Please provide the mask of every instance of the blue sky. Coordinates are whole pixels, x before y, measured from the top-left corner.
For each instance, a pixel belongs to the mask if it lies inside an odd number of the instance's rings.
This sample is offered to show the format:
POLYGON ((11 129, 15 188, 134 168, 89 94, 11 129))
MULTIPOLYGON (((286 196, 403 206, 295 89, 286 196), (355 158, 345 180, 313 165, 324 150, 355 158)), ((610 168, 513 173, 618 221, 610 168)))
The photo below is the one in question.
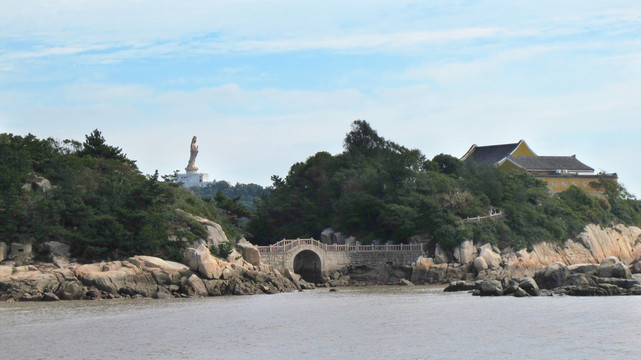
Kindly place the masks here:
POLYGON ((95 128, 100 129, 110 144, 121 146, 146 174, 158 170, 164 175, 186 167, 191 136, 197 135, 200 152, 196 165, 214 179, 270 185, 270 175, 285 175, 291 165, 320 151, 339 152, 352 120, 365 119, 386 138, 420 150, 430 158, 442 152, 461 157, 473 143, 485 145, 525 140, 540 155, 575 155, 598 171, 618 172, 621 181, 632 192, 641 196, 641 170, 635 157, 641 153, 641 2, 637 1, 275 1, 148 1, 53 1, 3 0, 0 4, 0 132, 82 140, 95 128))

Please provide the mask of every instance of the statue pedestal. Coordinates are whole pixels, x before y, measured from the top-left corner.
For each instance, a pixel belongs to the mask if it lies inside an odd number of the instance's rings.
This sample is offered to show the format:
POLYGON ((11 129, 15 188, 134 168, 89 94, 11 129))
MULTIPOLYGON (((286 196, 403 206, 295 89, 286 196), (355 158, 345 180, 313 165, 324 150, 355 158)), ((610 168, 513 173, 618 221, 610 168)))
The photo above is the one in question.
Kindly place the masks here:
POLYGON ((177 181, 182 183, 183 187, 187 188, 194 187, 200 187, 204 186, 209 182, 209 178, 207 173, 199 173, 195 171, 188 171, 185 173, 181 173, 177 174, 177 181))

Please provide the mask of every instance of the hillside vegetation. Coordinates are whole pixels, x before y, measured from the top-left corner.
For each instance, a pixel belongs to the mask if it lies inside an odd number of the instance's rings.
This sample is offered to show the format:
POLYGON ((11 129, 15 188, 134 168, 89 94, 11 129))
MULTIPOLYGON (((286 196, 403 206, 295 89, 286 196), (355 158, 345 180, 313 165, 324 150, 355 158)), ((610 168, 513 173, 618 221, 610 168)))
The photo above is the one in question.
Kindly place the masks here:
POLYGON ((152 255, 178 260, 186 242, 207 236, 206 229, 183 212, 208 218, 222 225, 229 238, 233 240, 245 233, 257 244, 271 244, 283 238, 320 237, 320 233, 327 227, 355 237, 363 243, 391 241, 404 244, 416 236, 450 249, 464 240, 521 248, 539 241, 561 241, 578 233, 589 223, 608 225, 614 223, 641 226, 641 203, 615 183, 600 181, 603 195, 590 195, 575 187, 552 196, 544 183, 523 172, 505 172, 492 167, 464 164, 454 157, 442 153, 428 160, 419 150, 407 148, 381 137, 366 121, 354 122, 344 141, 344 151, 336 156, 322 151, 293 166, 284 178, 272 176, 273 186, 255 202, 255 211, 249 211, 241 202, 241 194, 256 196, 260 188, 236 188, 242 193, 228 196, 218 189, 205 189, 204 199, 170 181, 160 181, 158 173, 144 176, 121 149, 107 144, 99 130, 87 135, 84 142, 69 140, 39 139, 32 135, 22 136, 0 133, 0 241, 42 243, 48 241, 59 241, 71 245, 73 256, 81 260, 116 260, 139 254, 152 255), (494 221, 460 222, 465 218, 486 215, 491 209, 499 209, 505 216, 494 221))
POLYGON ((552 196, 543 182, 521 171, 503 171, 492 167, 464 164, 454 157, 442 153, 429 160, 418 150, 406 148, 382 137, 365 121, 357 120, 344 140, 344 151, 337 155, 320 152, 299 163, 293 165, 286 177, 272 176, 273 186, 270 193, 262 196, 256 205, 256 213, 248 227, 255 243, 268 244, 284 238, 319 237, 321 231, 328 227, 355 237, 363 243, 378 241, 408 242, 415 235, 441 244, 444 248, 452 248, 467 238, 482 243, 489 242, 500 246, 527 247, 538 241, 560 241, 579 233, 587 223, 601 224, 620 223, 641 226, 641 204, 618 184, 602 181, 598 185, 605 191, 603 196, 588 195, 576 186, 552 196), (498 209, 506 216, 495 221, 476 222, 460 222, 464 218, 487 215, 491 209, 498 209))
POLYGON ((82 142, 70 140, 38 139, 32 135, 22 137, 9 134, 0 134, 0 241, 41 243, 48 241, 60 241, 71 245, 72 255, 83 260, 102 260, 119 259, 138 254, 154 255, 179 260, 184 241, 169 241, 169 238, 191 240, 206 236, 206 228, 175 209, 211 219, 221 224, 231 239, 239 237, 240 231, 227 220, 216 206, 171 183, 160 181, 158 174, 142 175, 134 161, 127 158, 120 148, 108 145, 97 129, 82 142))

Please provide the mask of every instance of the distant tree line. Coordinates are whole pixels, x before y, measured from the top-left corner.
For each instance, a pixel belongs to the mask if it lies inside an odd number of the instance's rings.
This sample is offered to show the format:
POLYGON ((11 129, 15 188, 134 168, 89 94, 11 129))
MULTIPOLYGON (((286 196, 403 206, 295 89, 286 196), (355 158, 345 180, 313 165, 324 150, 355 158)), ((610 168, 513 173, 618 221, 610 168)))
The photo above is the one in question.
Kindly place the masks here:
POLYGON ((269 193, 269 189, 256 184, 245 184, 237 183, 232 186, 229 182, 222 180, 224 181, 213 181, 202 187, 194 187, 191 189, 194 193, 202 198, 214 199, 217 193, 219 192, 227 198, 238 198, 237 202, 251 211, 255 210, 254 202, 262 195, 269 193))

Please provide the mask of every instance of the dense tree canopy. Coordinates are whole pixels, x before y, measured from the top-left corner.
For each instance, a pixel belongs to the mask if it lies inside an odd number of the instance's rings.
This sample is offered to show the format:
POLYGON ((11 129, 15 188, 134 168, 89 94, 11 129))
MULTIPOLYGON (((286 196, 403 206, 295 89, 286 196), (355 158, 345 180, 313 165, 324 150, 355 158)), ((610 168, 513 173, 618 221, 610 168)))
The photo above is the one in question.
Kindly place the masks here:
POLYGON ((182 243, 169 241, 170 237, 196 238, 203 230, 175 210, 182 209, 194 214, 209 217, 221 223, 232 236, 239 232, 225 218, 215 206, 174 185, 160 181, 157 173, 153 175, 142 175, 133 161, 126 158, 121 149, 108 145, 100 132, 96 129, 81 143, 70 140, 59 142, 52 139, 39 140, 33 134, 24 137, 0 133, 0 239, 6 242, 16 241, 38 243, 52 240, 70 243, 74 256, 84 259, 115 259, 137 254, 159 255, 177 259, 182 243), (36 189, 29 185, 40 177, 45 178, 53 185, 49 190, 36 189))

